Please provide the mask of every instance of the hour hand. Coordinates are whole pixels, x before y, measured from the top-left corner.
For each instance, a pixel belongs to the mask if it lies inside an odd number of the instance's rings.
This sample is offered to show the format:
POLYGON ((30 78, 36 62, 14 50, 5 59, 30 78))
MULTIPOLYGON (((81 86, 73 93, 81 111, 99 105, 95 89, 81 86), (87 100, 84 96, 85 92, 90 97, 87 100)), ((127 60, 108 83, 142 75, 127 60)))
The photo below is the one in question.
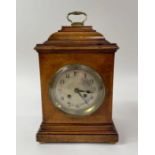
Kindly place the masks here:
POLYGON ((80 93, 79 89, 76 88, 74 89, 75 93, 76 93, 83 99, 86 104, 87 102, 87 101, 84 96, 80 93))
POLYGON ((92 91, 88 90, 82 90, 77 88, 76 87, 74 91, 77 92, 81 92, 90 93, 94 93, 92 91))
POLYGON ((79 92, 82 92, 77 88, 75 88, 74 91, 75 93, 79 94, 79 97, 80 95, 83 99, 83 95, 79 92))

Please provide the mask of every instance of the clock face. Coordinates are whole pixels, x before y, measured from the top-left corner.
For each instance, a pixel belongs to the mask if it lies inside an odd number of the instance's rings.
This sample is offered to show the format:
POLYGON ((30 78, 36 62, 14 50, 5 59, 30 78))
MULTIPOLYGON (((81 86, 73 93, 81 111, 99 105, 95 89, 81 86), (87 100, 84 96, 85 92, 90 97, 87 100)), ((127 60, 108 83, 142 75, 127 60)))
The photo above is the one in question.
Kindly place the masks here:
POLYGON ((54 77, 51 81, 49 85, 49 96, 55 106, 64 112, 69 114, 76 115, 87 115, 92 113, 98 109, 99 107, 103 102, 105 94, 105 87, 101 77, 96 71, 89 67, 84 65, 74 64, 70 65, 65 66, 59 70, 57 72, 54 77))

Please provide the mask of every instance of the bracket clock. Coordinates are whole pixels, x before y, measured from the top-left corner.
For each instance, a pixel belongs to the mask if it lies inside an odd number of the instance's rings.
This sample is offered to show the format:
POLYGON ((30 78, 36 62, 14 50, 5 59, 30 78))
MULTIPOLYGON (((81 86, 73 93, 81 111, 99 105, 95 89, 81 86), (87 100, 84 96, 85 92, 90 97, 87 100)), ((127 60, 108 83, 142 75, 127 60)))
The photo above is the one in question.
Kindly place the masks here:
POLYGON ((117 44, 108 42, 103 35, 97 32, 90 26, 84 26, 84 23, 87 18, 86 13, 76 11, 68 14, 67 19, 71 22, 71 26, 63 26, 58 32, 54 33, 42 44, 37 44, 35 48, 39 55, 42 102, 42 116, 43 116, 41 125, 36 137, 37 141, 42 143, 55 142, 97 142, 114 143, 118 141, 118 135, 112 119, 112 105, 113 85, 114 57, 115 53, 118 48, 117 44), (71 17, 75 15, 83 15, 84 20, 80 22, 72 22, 71 17))

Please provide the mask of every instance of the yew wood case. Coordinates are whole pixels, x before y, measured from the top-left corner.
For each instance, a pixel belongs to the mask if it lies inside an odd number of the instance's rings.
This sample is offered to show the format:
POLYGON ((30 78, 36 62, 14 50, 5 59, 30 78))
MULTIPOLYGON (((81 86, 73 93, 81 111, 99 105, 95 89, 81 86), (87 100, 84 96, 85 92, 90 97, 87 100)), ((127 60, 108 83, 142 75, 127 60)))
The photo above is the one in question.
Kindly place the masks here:
POLYGON ((42 143, 51 142, 101 142, 114 143, 118 141, 118 135, 113 122, 112 117, 112 105, 113 85, 114 57, 115 53, 118 48, 117 44, 112 44, 105 39, 103 35, 97 32, 90 26, 63 26, 61 30, 51 35, 47 41, 42 44, 37 44, 35 48, 39 55, 40 71, 41 84, 42 104, 42 113, 43 119, 39 130, 37 134, 37 141, 42 143), (104 103, 93 114, 86 116, 75 116, 67 114, 61 111, 54 106, 49 97, 48 92, 49 82, 56 72, 60 68, 68 64, 81 64, 86 65, 94 69, 100 74, 103 79, 106 89, 106 93, 104 103))

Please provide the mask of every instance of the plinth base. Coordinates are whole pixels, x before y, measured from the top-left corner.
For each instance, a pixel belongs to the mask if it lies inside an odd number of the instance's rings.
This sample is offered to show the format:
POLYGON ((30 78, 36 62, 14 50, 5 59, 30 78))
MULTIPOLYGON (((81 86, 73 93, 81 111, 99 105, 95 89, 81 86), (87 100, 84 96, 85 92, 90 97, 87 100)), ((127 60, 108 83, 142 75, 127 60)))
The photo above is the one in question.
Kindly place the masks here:
POLYGON ((67 123, 60 124, 46 123, 42 123, 36 137, 38 142, 43 143, 49 143, 54 142, 52 143, 63 142, 85 142, 96 143, 100 142, 109 143, 114 143, 118 141, 118 136, 117 132, 113 123, 103 124, 71 124, 67 123))

